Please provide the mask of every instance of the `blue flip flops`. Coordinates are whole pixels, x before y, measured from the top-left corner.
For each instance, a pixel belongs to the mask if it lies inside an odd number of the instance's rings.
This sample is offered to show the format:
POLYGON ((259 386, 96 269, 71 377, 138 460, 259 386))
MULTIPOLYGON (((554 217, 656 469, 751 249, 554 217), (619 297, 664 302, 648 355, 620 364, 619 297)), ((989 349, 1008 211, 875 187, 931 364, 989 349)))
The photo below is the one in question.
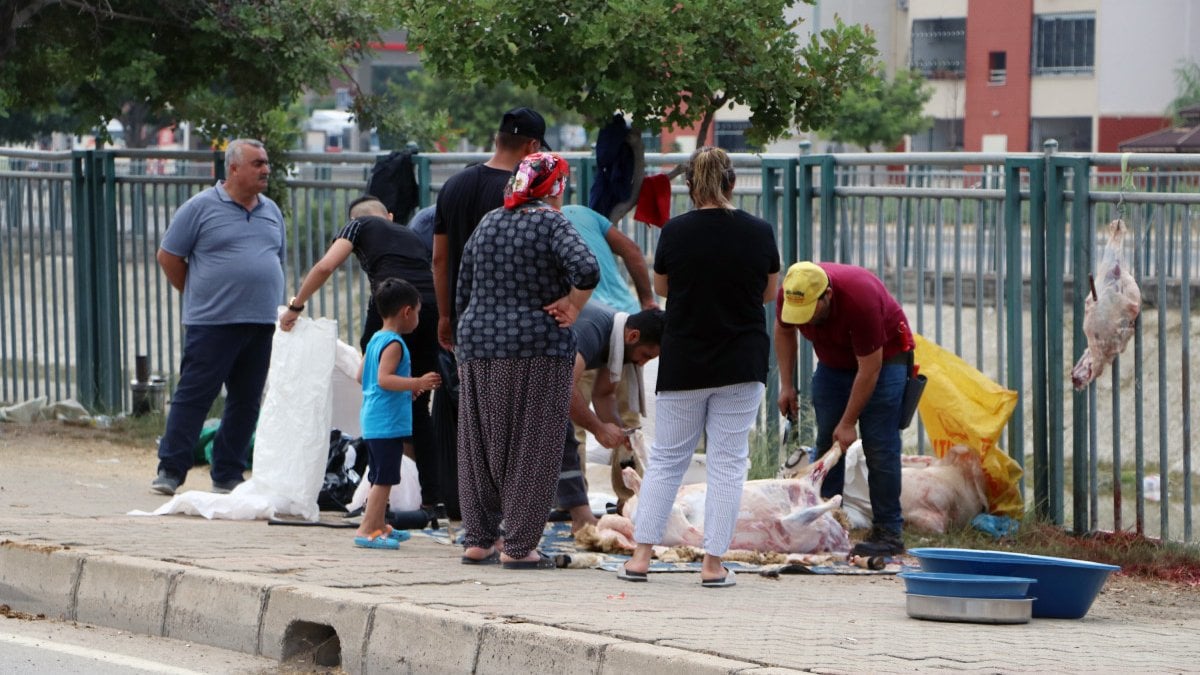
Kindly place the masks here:
POLYGON ((392 538, 384 533, 382 530, 376 530, 371 536, 356 536, 354 539, 354 546, 362 548, 392 550, 398 550, 401 540, 392 538))
POLYGON ((411 533, 407 530, 401 530, 393 528, 387 533, 387 537, 392 540, 399 542, 403 542, 409 540, 411 537, 411 533))

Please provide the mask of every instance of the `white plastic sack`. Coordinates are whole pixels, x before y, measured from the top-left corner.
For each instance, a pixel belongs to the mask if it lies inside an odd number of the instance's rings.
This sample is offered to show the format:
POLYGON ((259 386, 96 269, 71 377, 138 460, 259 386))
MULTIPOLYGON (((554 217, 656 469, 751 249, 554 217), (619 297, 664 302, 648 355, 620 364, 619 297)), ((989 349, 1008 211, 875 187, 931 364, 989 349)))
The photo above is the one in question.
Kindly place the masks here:
POLYGON ((230 494, 220 494, 196 490, 192 490, 175 495, 173 498, 152 512, 132 511, 127 515, 143 516, 177 514, 200 516, 209 519, 222 519, 243 520, 266 519, 273 517, 276 511, 271 499, 266 496, 247 492, 249 481, 240 485, 230 494))
POLYGON ((337 321, 301 317, 290 332, 275 329, 267 392, 256 430, 253 477, 233 494, 262 495, 271 500, 277 515, 294 515, 313 522, 319 518, 318 495, 323 483, 329 448, 329 431, 332 412, 330 386, 336 353, 337 321))
POLYGON ((275 330, 266 394, 256 429, 252 478, 241 484, 229 494, 217 494, 193 490, 178 495, 151 513, 133 511, 128 515, 162 515, 178 513, 208 518, 245 520, 273 518, 279 515, 295 515, 314 523, 319 518, 318 495, 322 486, 328 457, 331 410, 330 386, 336 350, 336 321, 301 317, 290 332, 275 330))
POLYGON ((852 528, 871 527, 873 514, 870 500, 868 482, 868 473, 861 439, 854 442, 846 453, 844 461, 845 465, 843 496, 843 509, 849 518, 852 528))
POLYGON ((335 366, 331 378, 331 392, 333 409, 331 427, 341 430, 347 436, 357 437, 361 435, 360 415, 362 400, 362 390, 357 378, 361 357, 358 350, 342 341, 338 340, 336 344, 335 366))
MULTIPOLYGON (((402 456, 401 469, 401 483, 392 486, 389 496, 388 510, 394 512, 418 510, 421 506, 421 493, 419 473, 416 463, 407 456, 402 456)), ((365 476, 359 483, 347 509, 352 511, 365 505, 370 484, 365 476)))

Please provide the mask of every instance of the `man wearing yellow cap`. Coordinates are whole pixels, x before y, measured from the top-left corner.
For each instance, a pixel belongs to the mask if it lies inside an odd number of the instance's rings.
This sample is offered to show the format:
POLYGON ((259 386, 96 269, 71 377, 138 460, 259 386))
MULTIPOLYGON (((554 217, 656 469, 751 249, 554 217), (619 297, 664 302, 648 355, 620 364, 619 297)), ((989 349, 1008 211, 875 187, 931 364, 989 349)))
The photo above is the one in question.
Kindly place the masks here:
MULTIPOLYGON (((819 362, 812 378, 813 405, 817 423, 817 451, 823 455, 836 441, 843 450, 849 448, 861 432, 868 473, 868 483, 874 523, 866 538, 852 549, 852 555, 886 556, 904 553, 901 509, 900 420, 903 395, 914 341, 902 308, 873 273, 858 266, 804 261, 790 266, 778 294, 775 346, 781 381, 778 405, 783 415, 795 416, 799 404, 792 380, 796 365, 797 331, 811 342, 819 362)), ((831 470, 822 484, 823 499, 843 492, 844 460, 831 470)))

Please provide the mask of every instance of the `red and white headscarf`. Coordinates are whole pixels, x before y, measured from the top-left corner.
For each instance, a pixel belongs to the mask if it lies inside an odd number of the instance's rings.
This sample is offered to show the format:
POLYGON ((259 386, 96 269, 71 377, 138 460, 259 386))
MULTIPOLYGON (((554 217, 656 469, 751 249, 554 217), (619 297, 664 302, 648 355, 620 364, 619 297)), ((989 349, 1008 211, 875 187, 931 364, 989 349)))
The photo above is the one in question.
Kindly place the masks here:
POLYGON ((526 202, 549 196, 555 196, 563 193, 570 170, 569 164, 561 155, 551 152, 538 152, 526 156, 519 165, 506 187, 504 195, 504 206, 508 209, 512 209, 526 202))

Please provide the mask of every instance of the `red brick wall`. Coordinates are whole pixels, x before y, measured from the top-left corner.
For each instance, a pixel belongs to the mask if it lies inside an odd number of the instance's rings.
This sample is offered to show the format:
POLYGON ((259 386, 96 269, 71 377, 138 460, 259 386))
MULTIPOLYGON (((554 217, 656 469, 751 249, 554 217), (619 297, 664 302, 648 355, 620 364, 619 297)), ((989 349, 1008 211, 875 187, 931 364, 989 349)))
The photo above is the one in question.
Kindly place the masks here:
MULTIPOLYGON (((689 128, 674 129, 670 130, 666 129, 663 130, 660 137, 662 141, 662 149, 652 148, 647 147, 646 152, 674 152, 674 143, 677 136, 697 136, 699 131, 699 123, 698 123, 689 128)), ((697 139, 696 147, 700 147, 714 144, 716 122, 714 120, 710 125, 708 130, 707 139, 697 139)))
POLYGON ((1118 116, 1105 117, 1101 116, 1098 121, 1098 135, 1096 147, 1096 152, 1119 152, 1119 143, 1170 126, 1170 119, 1163 117, 1118 116))
POLYGON ((964 133, 964 150, 977 151, 982 149, 982 135, 1003 134, 1008 136, 1007 151, 1022 152, 1028 149, 1030 125, 1030 59, 1033 13, 1033 0, 968 0, 966 51, 966 83, 964 133), (1001 51, 1006 53, 1006 84, 1000 85, 989 84, 989 52, 1001 51))

